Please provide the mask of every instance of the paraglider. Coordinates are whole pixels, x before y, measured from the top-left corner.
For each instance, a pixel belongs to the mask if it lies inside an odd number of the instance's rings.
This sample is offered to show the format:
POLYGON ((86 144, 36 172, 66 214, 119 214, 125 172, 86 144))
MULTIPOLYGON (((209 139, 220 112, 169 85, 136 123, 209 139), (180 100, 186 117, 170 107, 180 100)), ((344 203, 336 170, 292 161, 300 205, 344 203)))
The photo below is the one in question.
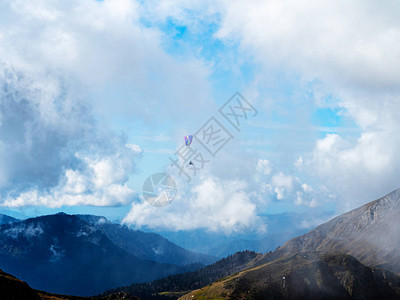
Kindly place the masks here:
POLYGON ((192 144, 193 136, 191 135, 186 136, 184 137, 186 146, 190 146, 191 142, 192 144))
MULTIPOLYGON (((186 146, 190 146, 190 143, 191 145, 193 139, 193 135, 188 135, 184 137, 186 146)), ((192 161, 189 161, 188 167, 189 166, 193 166, 194 168, 194 165, 192 161)))

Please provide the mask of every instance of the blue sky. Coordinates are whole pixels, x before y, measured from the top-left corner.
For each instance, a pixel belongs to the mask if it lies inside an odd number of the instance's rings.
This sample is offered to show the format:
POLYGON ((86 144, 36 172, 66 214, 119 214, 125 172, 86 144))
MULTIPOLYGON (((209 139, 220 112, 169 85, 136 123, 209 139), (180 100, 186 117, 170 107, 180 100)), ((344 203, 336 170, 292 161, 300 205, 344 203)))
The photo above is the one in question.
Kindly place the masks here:
POLYGON ((286 1, 135 1, 131 0, 99 1, 86 0, 65 2, 43 2, 3 1, 0 6, 0 80, 2 88, 0 96, 0 212, 30 216, 56 212, 100 214, 139 227, 174 230, 204 229, 229 233, 242 230, 264 230, 257 215, 290 211, 334 211, 341 213, 375 199, 398 187, 397 176, 400 166, 397 150, 400 143, 398 131, 400 117, 399 78, 400 24, 393 14, 399 6, 394 0, 378 6, 371 2, 355 1, 350 4, 344 1, 306 1, 301 5, 286 1), (184 135, 193 134, 212 116, 217 117, 234 137, 189 183, 171 167, 169 159, 182 144, 184 135), (167 207, 156 208, 144 201, 141 191, 144 180, 154 172, 169 172, 177 181, 178 195, 167 207), (240 92, 258 112, 243 122, 238 133, 217 111, 236 92, 240 92))

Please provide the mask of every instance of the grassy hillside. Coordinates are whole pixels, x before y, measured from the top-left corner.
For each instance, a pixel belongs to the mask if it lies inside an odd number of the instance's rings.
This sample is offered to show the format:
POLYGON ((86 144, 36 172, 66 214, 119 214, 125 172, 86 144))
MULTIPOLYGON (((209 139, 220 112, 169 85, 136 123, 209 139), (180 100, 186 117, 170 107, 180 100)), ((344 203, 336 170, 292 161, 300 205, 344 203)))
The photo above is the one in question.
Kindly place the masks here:
POLYGON ((306 252, 297 254, 242 271, 217 281, 212 284, 190 293, 180 298, 181 300, 203 299, 309 299, 400 299, 400 277, 388 271, 380 269, 366 267, 353 257, 337 253, 306 252))

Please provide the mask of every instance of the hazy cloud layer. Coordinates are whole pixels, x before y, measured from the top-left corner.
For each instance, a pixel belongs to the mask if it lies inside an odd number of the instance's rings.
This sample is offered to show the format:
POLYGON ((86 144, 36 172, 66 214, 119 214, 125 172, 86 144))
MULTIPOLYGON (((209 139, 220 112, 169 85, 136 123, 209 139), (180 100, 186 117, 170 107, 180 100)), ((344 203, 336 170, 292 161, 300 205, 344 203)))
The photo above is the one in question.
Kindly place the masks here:
MULTIPOLYGON (((267 159, 256 160, 253 165, 248 161, 239 162, 233 167, 243 171, 240 175, 222 179, 213 175, 210 169, 205 170, 188 183, 185 176, 180 176, 177 171, 170 170, 177 184, 178 195, 172 203, 164 207, 154 207, 145 201, 133 203, 130 211, 122 222, 138 227, 144 227, 172 230, 192 230, 200 228, 211 231, 220 231, 228 234, 252 230, 259 233, 267 233, 268 227, 258 215, 265 212, 266 207, 273 202, 290 203, 295 199, 294 206, 303 206, 312 208, 323 205, 327 196, 320 191, 315 191, 307 184, 302 182, 300 178, 285 174, 275 168, 267 159), (242 164, 246 164, 247 168, 242 168, 242 164), (267 165, 269 172, 264 172, 267 165)), ((216 159, 212 162, 218 168, 222 162, 216 159)))

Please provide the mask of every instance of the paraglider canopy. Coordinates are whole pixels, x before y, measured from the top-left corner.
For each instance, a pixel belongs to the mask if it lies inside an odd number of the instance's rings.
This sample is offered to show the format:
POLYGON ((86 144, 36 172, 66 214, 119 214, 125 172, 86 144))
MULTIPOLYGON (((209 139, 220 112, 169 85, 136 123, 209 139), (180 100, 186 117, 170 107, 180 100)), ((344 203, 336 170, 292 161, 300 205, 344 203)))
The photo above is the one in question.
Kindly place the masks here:
POLYGON ((192 143, 193 137, 192 135, 188 135, 184 137, 186 146, 188 146, 192 143))

